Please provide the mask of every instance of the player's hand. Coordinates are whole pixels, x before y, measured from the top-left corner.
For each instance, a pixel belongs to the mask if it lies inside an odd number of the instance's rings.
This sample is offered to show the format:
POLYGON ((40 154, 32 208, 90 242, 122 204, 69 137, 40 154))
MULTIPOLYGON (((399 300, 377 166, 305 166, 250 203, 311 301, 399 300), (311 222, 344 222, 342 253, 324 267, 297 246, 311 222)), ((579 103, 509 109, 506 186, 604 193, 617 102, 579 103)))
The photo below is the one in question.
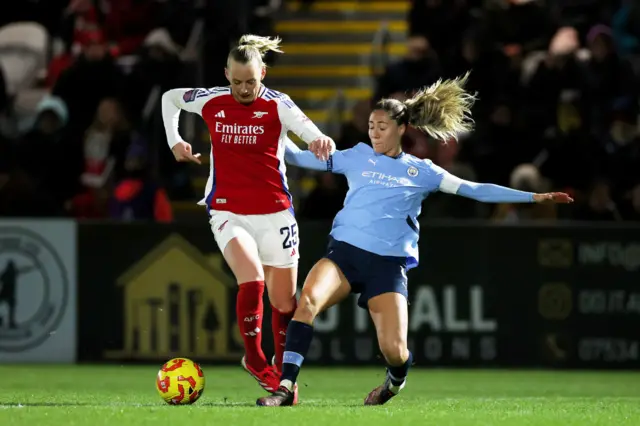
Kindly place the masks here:
POLYGON ((330 137, 326 136, 322 136, 314 140, 309 146, 309 150, 314 153, 319 160, 326 161, 328 160, 330 156, 335 150, 335 143, 330 137))
POLYGON ((568 194, 560 192, 554 192, 550 193, 534 194, 533 198, 536 203, 540 203, 567 204, 572 203, 574 200, 568 194))
POLYGON ((185 162, 190 161, 198 164, 202 164, 200 158, 201 154, 192 154, 192 148, 190 144, 186 142, 178 142, 172 149, 175 159, 179 162, 185 162))

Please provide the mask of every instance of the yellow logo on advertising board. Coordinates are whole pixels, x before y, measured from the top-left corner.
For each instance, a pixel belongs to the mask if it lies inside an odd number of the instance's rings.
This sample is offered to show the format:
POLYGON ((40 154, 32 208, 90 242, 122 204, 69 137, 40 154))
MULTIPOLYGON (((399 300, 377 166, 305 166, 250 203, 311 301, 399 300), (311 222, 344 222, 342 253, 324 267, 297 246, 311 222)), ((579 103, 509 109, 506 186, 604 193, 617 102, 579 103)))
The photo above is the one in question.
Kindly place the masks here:
POLYGON ((538 259, 539 265, 545 267, 564 268, 568 268, 573 265, 574 255, 573 243, 569 240, 563 239, 547 239, 539 241, 538 246, 538 259))
POLYGON ((235 283, 222 268, 222 257, 218 254, 206 256, 179 235, 174 233, 118 278, 118 283, 123 289, 124 348, 119 351, 106 352, 106 358, 155 359, 168 359, 176 356, 196 358, 200 360, 238 360, 242 355, 241 337, 236 324, 234 311, 228 300, 235 292, 235 283))
POLYGON ((538 310, 540 315, 544 318, 550 320, 563 320, 569 317, 573 308, 572 291, 570 287, 564 283, 547 283, 540 288, 538 295, 538 310))

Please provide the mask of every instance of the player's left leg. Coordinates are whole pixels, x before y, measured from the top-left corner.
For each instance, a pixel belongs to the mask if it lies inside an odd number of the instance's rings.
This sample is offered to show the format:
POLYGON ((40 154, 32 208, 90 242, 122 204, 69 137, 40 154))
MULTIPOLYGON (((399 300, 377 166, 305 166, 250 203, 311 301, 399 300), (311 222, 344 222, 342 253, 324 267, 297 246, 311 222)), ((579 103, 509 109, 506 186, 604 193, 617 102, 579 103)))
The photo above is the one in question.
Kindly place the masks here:
MULTIPOLYGON (((272 311, 272 330, 274 342, 274 356, 272 362, 273 367, 278 377, 282 372, 282 365, 285 348, 287 329, 292 319, 297 306, 296 299, 297 265, 289 268, 280 268, 272 266, 263 265, 265 271, 266 283, 267 289, 272 311)), ((293 389, 294 395, 293 405, 298 404, 298 387, 296 384, 293 389)))
POLYGON ((292 267, 284 268, 264 265, 265 276, 269 299, 272 310, 272 328, 275 352, 273 364, 277 371, 282 371, 282 362, 286 338, 286 331, 296 309, 296 299, 297 265, 292 267))
POLYGON ((404 387, 408 370, 412 363, 412 356, 407 347, 408 319, 406 260, 402 258, 377 256, 375 260, 370 261, 371 266, 371 272, 358 302, 359 306, 368 308, 376 329, 379 346, 387 363, 387 371, 385 382, 373 390, 365 400, 365 405, 379 405, 383 404, 396 395, 404 387))
POLYGON ((400 392, 405 385, 408 372, 413 360, 407 345, 408 321, 408 311, 406 295, 394 292, 389 292, 371 298, 368 302, 369 310, 376 329, 380 349, 387 363, 387 371, 384 383, 373 390, 365 400, 365 405, 380 405, 385 403, 400 392))

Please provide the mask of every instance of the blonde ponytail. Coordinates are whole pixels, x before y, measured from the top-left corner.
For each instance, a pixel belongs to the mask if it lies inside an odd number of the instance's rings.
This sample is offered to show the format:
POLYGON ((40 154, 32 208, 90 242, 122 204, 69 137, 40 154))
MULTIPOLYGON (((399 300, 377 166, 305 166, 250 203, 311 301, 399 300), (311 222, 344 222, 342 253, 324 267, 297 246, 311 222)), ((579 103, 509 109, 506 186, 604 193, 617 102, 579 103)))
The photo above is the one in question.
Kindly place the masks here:
POLYGON ((244 64, 257 60, 260 65, 264 65, 263 58, 269 52, 284 53, 280 48, 280 44, 282 40, 278 37, 271 38, 248 34, 242 36, 239 41, 238 46, 231 50, 228 59, 244 64))
POLYGON ((247 49, 254 48, 258 50, 261 55, 265 55, 267 52, 271 51, 279 53, 284 53, 280 48, 281 38, 277 37, 273 38, 248 34, 242 36, 239 41, 238 49, 247 49))
POLYGON ((464 76, 451 80, 439 80, 431 86, 421 89, 413 97, 402 102, 394 99, 384 99, 378 102, 377 107, 385 111, 399 124, 409 124, 436 139, 446 141, 453 139, 458 140, 459 135, 473 130, 474 122, 471 116, 471 109, 476 99, 476 95, 465 91, 464 87, 470 74, 468 71, 464 76))
POLYGON ((417 92, 414 96, 404 102, 408 110, 408 123, 434 138, 445 141, 451 139, 457 140, 460 134, 470 132, 474 126, 474 122, 471 116, 471 109, 476 99, 476 95, 465 91, 464 87, 468 80, 469 71, 464 76, 451 80, 439 80, 434 84, 417 92))

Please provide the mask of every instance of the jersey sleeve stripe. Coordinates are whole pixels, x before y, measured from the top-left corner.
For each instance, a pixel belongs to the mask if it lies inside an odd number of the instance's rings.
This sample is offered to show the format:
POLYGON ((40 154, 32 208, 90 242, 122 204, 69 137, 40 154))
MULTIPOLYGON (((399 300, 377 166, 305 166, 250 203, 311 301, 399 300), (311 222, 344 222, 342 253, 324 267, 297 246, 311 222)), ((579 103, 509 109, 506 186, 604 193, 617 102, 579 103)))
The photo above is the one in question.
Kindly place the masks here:
POLYGON ((278 98, 280 95, 280 93, 270 89, 267 89, 265 92, 264 97, 265 99, 272 100, 278 98))

